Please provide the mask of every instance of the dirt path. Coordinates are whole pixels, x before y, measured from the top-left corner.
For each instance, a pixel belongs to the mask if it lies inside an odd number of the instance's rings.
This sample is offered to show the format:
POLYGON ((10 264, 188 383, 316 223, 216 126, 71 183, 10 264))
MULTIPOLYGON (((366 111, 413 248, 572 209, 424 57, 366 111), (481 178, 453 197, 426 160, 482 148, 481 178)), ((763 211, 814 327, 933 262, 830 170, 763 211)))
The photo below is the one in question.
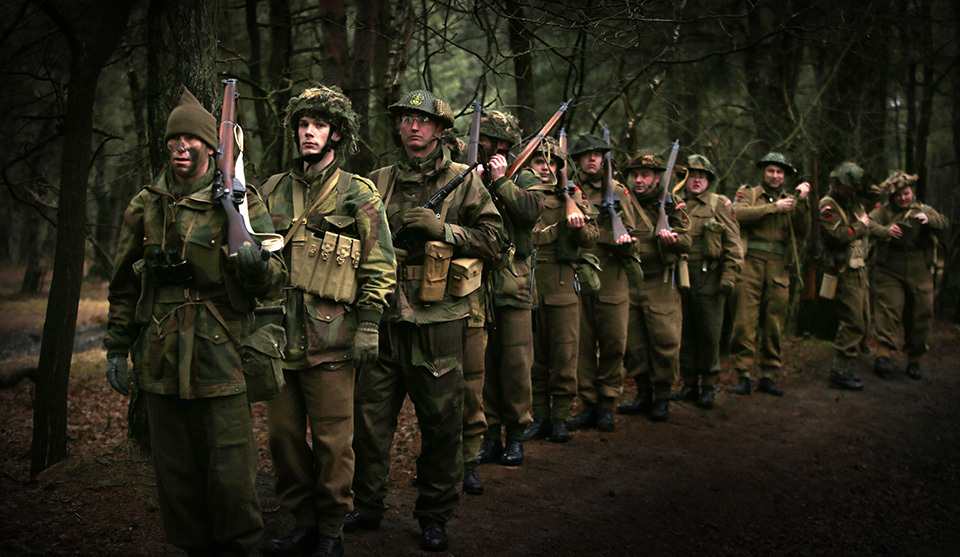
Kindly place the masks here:
MULTIPOLYGON (((789 367, 782 385, 788 393, 781 400, 757 393, 743 398, 728 393, 733 378, 726 374, 716 410, 707 412, 686 404, 673 404, 668 424, 653 424, 645 419, 618 416, 616 433, 578 432, 568 445, 527 442, 525 463, 515 470, 487 464, 480 468, 487 494, 463 497, 455 519, 450 522, 451 555, 662 555, 697 554, 742 555, 876 554, 955 555, 960 536, 960 410, 955 394, 960 392, 960 342, 955 328, 940 326, 920 383, 900 374, 886 382, 872 376, 867 357, 862 360, 863 393, 849 393, 828 389, 824 381, 830 353, 826 343, 808 341, 788 346, 789 359, 803 364, 789 367)), ((0 431, 0 555, 167 555, 173 549, 163 541, 149 466, 117 447, 123 433, 123 405, 96 376, 73 379, 71 387, 71 452, 93 456, 73 459, 30 482, 26 480, 30 385, 0 393, 5 416, 0 431)), ((347 555, 418 555, 418 529, 410 514, 416 493, 410 482, 419 441, 409 408, 405 408, 395 448, 388 503, 392 506, 379 531, 353 534, 344 538, 347 555)), ((272 502, 269 457, 262 448, 261 490, 268 536, 282 534, 291 522, 272 502)), ((263 410, 257 407, 258 439, 265 448, 263 410)))

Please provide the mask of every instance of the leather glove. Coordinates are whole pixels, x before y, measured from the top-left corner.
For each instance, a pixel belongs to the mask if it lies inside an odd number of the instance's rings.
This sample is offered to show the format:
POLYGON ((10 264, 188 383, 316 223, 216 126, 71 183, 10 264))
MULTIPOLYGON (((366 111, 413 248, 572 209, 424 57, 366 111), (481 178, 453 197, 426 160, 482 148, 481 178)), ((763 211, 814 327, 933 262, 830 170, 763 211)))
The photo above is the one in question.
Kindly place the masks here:
POLYGON ((256 246, 252 244, 244 244, 238 250, 236 257, 236 264, 239 276, 243 278, 258 280, 268 268, 269 263, 262 258, 260 249, 256 246))
POLYGON ((720 293, 724 296, 728 297, 732 294, 734 289, 734 285, 729 283, 721 283, 719 289, 720 287, 720 293))
POLYGON ((379 332, 379 324, 368 321, 363 321, 359 323, 357 332, 355 336, 353 354, 353 362, 355 367, 359 370, 369 367, 374 364, 378 356, 379 332))
POLYGON ((107 353, 107 360, 106 376, 109 383, 114 390, 122 395, 128 395, 128 376, 127 353, 107 353))
POLYGON ((429 238, 439 240, 444 238, 444 224, 432 210, 420 207, 415 207, 407 211, 403 217, 403 224, 411 228, 423 230, 429 238))

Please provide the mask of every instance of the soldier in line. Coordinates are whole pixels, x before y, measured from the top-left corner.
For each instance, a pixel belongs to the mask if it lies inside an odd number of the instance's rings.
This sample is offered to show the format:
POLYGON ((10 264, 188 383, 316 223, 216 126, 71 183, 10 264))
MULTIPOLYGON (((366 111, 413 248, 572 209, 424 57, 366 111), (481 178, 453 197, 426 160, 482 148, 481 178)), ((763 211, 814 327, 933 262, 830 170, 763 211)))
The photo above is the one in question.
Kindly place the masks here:
POLYGON ((688 257, 689 287, 681 290, 683 311, 680 367, 685 389, 699 390, 700 396, 696 403, 700 408, 711 409, 714 405, 716 375, 720 372, 719 346, 726 297, 731 294, 743 262, 743 257, 738 224, 734 216, 730 201, 727 197, 709 190, 716 180, 716 172, 711 162, 703 155, 691 155, 687 162, 688 173, 685 190, 686 211, 690 221, 689 235, 692 243, 688 257))
MULTIPOLYGON (((790 279, 788 269, 797 263, 799 241, 805 236, 808 211, 809 184, 805 181, 794 188, 795 196, 784 186, 785 179, 797 172, 783 154, 770 152, 755 163, 762 172, 760 185, 740 187, 735 197, 733 209, 740 227, 744 256, 743 268, 737 283, 737 307, 730 353, 730 364, 740 379, 731 392, 742 395, 751 393, 750 374, 759 356, 760 376, 757 390, 781 397, 784 391, 772 379, 782 366, 781 353, 782 328, 787 314, 790 279)), ((683 389, 683 397, 697 401, 696 395, 683 389)))
MULTIPOLYGON (((257 247, 248 243, 231 259, 221 247, 227 245, 226 218, 222 205, 214 198, 215 150, 218 144, 217 121, 185 87, 180 102, 167 119, 165 140, 170 165, 133 198, 126 210, 120 232, 114 274, 109 287, 109 321, 104 343, 107 351, 107 377, 112 387, 125 396, 128 392, 127 355, 133 357, 133 380, 146 402, 160 510, 168 540, 191 555, 249 555, 264 530, 255 486, 257 450, 239 350, 240 341, 252 331, 255 297, 277 297, 286 277, 279 257, 264 261, 257 247)), ((245 192, 250 223, 256 232, 273 233, 268 213, 254 189, 245 192)))
POLYGON ((492 279, 493 325, 486 354, 486 369, 483 387, 483 407, 487 428, 478 456, 481 463, 498 462, 506 467, 522 465, 524 430, 532 421, 531 368, 533 364, 533 343, 532 312, 536 299, 531 231, 543 212, 544 193, 530 189, 540 183, 539 177, 529 168, 522 169, 513 179, 506 175, 508 164, 506 154, 511 147, 520 142, 521 132, 515 117, 508 112, 494 110, 484 115, 481 121, 480 140, 484 153, 490 157, 483 176, 503 219, 509 245, 500 262, 491 272, 492 279), (501 440, 502 432, 505 436, 505 446, 501 440))
POLYGON ((277 231, 286 236, 284 255, 292 280, 284 291, 285 325, 288 337, 283 362, 285 385, 280 395, 267 403, 270 448, 275 470, 275 492, 280 506, 293 514, 297 526, 288 536, 268 541, 263 552, 275 555, 343 555, 341 532, 345 514, 353 510, 351 484, 353 477, 353 398, 356 373, 376 362, 380 318, 394 292, 396 278, 394 252, 380 195, 370 181, 339 169, 343 155, 356 150, 357 117, 348 98, 337 87, 311 87, 289 101, 285 126, 292 135, 300 156, 293 160, 289 171, 269 177, 261 189, 277 231), (310 257, 307 245, 330 234, 337 234, 337 242, 357 247, 342 264, 335 258, 310 257), (326 277, 324 285, 303 277, 326 277), (311 443, 307 442, 308 423, 311 443))
POLYGON ((408 393, 414 405, 422 435, 421 453, 417 460, 418 496, 413 515, 421 525, 421 548, 431 551, 444 551, 449 544, 445 526, 458 503, 463 466, 461 439, 464 392, 462 363, 470 301, 466 296, 447 293, 450 261, 454 256, 480 259, 493 264, 499 255, 503 235, 502 220, 478 175, 473 171, 436 211, 421 207, 433 194, 467 167, 453 162, 448 149, 438 141, 444 129, 454 126, 451 107, 430 92, 416 89, 388 108, 397 119, 401 145, 396 164, 377 170, 370 175, 382 197, 392 231, 404 226, 415 235, 407 250, 396 249, 398 266, 397 296, 387 311, 380 332, 379 355, 375 366, 361 373, 355 392, 355 438, 356 466, 354 478, 355 510, 345 518, 344 530, 377 529, 386 509, 386 479, 390 465, 390 450, 404 396, 408 393))
POLYGON ((830 192, 821 199, 819 207, 819 222, 823 233, 824 253, 824 276, 820 296, 836 300, 839 325, 833 345, 835 353, 829 376, 830 387, 857 390, 863 386, 858 376, 851 368, 856 361, 860 344, 865 334, 864 307, 867 302, 868 288, 862 239, 870 232, 870 220, 856 197, 862 186, 863 170, 854 162, 844 162, 830 173, 830 192))
POLYGON ((936 264, 937 233, 949 227, 948 220, 933 208, 916 200, 913 189, 917 176, 898 171, 885 181, 890 190, 890 200, 869 213, 871 227, 880 238, 875 244, 874 291, 876 295, 875 316, 875 330, 877 345, 874 371, 883 378, 893 372, 891 354, 899 347, 901 326, 903 331, 903 349, 908 359, 906 374, 913 379, 921 379, 919 359, 926 352, 928 335, 933 316, 934 290, 934 272, 936 264))
POLYGON ((630 303, 627 347, 624 359, 627 377, 633 378, 637 385, 637 397, 618 406, 618 413, 630 415, 647 414, 652 421, 663 422, 669 420, 669 404, 673 380, 679 369, 682 312, 676 270, 680 256, 688 251, 690 246, 689 222, 682 203, 669 202, 665 208, 671 230, 656 231, 660 210, 660 199, 663 189, 659 184, 665 168, 660 158, 650 152, 640 151, 624 166, 633 189, 630 201, 637 216, 637 240, 644 280, 642 284, 630 288, 630 303))
MULTIPOLYGON (((581 412, 567 421, 571 430, 594 428, 609 432, 615 429, 612 412, 622 389, 622 368, 627 339, 627 322, 629 310, 629 285, 624 259, 632 257, 637 248, 632 231, 637 228, 628 192, 614 179, 613 189, 620 203, 617 211, 623 221, 627 232, 620 237, 614 238, 610 213, 606 210, 599 210, 598 225, 600 236, 596 245, 587 251, 599 260, 600 272, 600 289, 594 293, 581 293, 581 324, 578 369, 578 395, 583 406, 581 412)), ((570 155, 578 164, 578 182, 592 205, 599 207, 603 204, 604 156, 610 149, 606 142, 594 135, 582 135, 575 143, 570 155)))
POLYGON ((539 175, 541 183, 530 188, 544 193, 543 211, 531 234, 534 249, 537 304, 534 313, 534 363, 531 371, 533 421, 524 434, 524 440, 547 439, 556 443, 564 443, 571 439, 566 420, 571 411, 577 387, 577 370, 580 324, 579 284, 575 269, 583 250, 593 247, 599 236, 596 220, 596 210, 579 189, 570 182, 565 190, 559 192, 557 182, 560 169, 568 164, 556 141, 549 137, 544 139, 529 165, 539 175), (566 212, 566 194, 572 198, 579 210, 566 212))

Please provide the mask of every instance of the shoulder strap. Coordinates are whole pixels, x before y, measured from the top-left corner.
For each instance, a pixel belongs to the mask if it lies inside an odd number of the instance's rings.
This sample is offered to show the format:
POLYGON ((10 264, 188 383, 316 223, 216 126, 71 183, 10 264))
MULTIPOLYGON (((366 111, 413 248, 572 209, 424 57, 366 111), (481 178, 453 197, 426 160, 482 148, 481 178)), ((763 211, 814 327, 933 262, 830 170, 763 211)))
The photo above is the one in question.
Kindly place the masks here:
POLYGON ((272 175, 259 188, 262 198, 266 199, 271 195, 281 180, 290 173, 288 172, 272 175))
MULTIPOLYGON (((299 228, 305 221, 305 217, 317 207, 320 203, 342 179, 342 176, 338 181, 330 180, 325 186, 308 209, 299 213, 284 238, 284 245, 286 245, 294 235, 299 228)), ((296 208, 298 198, 302 200, 303 196, 294 195, 294 203, 296 208)), ((302 205, 302 201, 299 203, 302 205)))

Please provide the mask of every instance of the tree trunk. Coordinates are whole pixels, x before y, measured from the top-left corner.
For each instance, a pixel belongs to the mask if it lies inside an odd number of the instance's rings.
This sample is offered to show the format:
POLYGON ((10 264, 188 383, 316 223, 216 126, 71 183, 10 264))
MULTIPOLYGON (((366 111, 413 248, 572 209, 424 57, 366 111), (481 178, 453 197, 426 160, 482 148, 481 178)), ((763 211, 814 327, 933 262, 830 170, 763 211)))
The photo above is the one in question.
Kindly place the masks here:
POLYGON ((515 4, 508 10, 509 44, 513 57, 514 73, 513 77, 516 91, 516 103, 520 108, 516 111, 520 121, 521 129, 527 134, 535 133, 542 125, 536 111, 535 86, 533 75, 532 47, 529 33, 524 23, 524 13, 521 4, 515 4))
POLYGON ((67 39, 71 53, 68 94, 63 127, 64 131, 56 250, 51 288, 43 331, 41 350, 38 367, 31 453, 31 476, 66 458, 67 392, 83 269, 86 232, 86 197, 96 89, 101 71, 116 47, 125 29, 132 4, 107 0, 94 0, 79 3, 48 1, 40 2, 41 9, 55 22, 67 39))

